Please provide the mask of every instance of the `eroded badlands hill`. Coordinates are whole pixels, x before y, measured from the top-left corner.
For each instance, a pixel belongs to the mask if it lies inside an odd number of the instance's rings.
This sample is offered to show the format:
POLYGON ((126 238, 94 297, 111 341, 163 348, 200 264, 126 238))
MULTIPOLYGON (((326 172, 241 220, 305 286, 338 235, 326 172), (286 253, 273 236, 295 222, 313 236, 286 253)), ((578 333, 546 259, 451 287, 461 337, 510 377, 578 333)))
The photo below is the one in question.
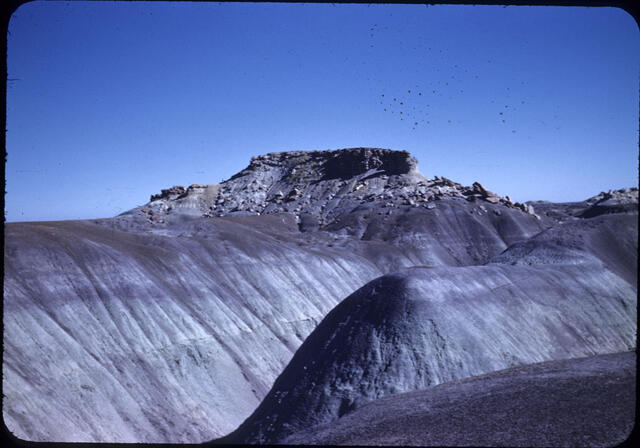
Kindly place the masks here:
MULTIPOLYGON (((588 222, 575 213, 591 206, 587 203, 571 208, 544 202, 542 213, 493 194, 477 183, 468 188, 444 178, 427 179, 417 171, 417 162, 407 152, 362 148, 345 150, 269 154, 253 159, 247 168, 220 185, 175 187, 153 196, 148 204, 111 219, 33 223, 12 223, 5 225, 3 411, 6 424, 15 435, 26 440, 80 442, 202 442, 231 432, 254 411, 304 340, 335 305, 374 278, 414 266, 475 266, 487 263, 510 246, 525 241, 562 221, 588 222)), ((636 283, 624 271, 626 261, 614 251, 605 263, 611 286, 634 289, 636 283)), ((620 247, 638 245, 627 232, 638 225, 633 221, 620 231, 620 247)), ((636 216, 634 209, 614 210, 612 216, 636 216)))
MULTIPOLYGON (((69 441, 142 441, 169 442, 204 441, 229 431, 253 410, 304 338, 333 305, 380 271, 365 259, 345 252, 302 247, 233 221, 219 220, 200 224, 200 237, 170 237, 120 231, 86 222, 26 223, 6 226, 4 304, 4 419, 16 436, 30 440, 69 441)), ((270 224, 271 232, 279 229, 277 222, 270 224)))
POLYGON ((292 433, 320 424, 329 423, 367 403, 387 395, 425 389, 439 384, 524 364, 632 350, 635 346, 636 328, 635 291, 627 282, 594 264, 526 267, 507 265, 447 268, 413 268, 378 278, 351 295, 332 310, 302 345, 254 414, 223 442, 236 443, 279 443, 292 433))

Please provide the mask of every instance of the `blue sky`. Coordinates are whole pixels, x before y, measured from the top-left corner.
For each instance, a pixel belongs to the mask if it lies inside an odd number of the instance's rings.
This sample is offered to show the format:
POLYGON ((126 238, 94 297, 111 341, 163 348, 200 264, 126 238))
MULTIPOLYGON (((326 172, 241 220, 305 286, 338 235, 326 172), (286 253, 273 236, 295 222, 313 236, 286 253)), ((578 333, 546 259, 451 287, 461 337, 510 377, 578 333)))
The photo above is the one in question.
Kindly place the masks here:
POLYGON ((309 4, 74 2, 34 2, 22 5, 11 18, 8 38, 6 216, 8 221, 50 220, 110 217, 147 202, 150 195, 173 185, 218 183, 246 167, 252 155, 291 150, 314 150, 364 146, 408 150, 418 158, 420 171, 430 178, 437 174, 467 185, 477 180, 496 193, 521 201, 541 199, 557 201, 581 200, 605 190, 638 185, 638 106, 640 35, 632 17, 616 8, 309 4))

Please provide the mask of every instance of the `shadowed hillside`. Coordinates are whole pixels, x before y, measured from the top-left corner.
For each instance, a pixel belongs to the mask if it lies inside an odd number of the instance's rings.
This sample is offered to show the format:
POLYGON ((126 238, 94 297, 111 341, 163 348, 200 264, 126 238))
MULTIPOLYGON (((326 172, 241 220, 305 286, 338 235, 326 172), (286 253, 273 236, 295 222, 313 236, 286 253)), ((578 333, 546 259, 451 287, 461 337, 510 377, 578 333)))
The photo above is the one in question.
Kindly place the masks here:
POLYGON ((582 446, 601 447, 618 445, 630 436, 635 422, 636 357, 634 351, 562 361, 553 361, 509 369, 463 380, 443 384, 430 389, 389 396, 368 404, 335 422, 310 428, 294 434, 284 440, 284 444, 328 445, 445 446, 582 446))

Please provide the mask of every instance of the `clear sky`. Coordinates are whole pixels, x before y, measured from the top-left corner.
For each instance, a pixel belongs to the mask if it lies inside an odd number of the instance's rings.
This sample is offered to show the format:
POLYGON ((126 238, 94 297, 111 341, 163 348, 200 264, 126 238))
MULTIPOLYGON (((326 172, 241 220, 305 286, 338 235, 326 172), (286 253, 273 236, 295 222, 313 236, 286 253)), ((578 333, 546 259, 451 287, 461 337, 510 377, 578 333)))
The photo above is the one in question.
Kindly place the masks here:
POLYGON ((581 200, 605 190, 638 185, 638 107, 640 34, 634 19, 625 12, 615 8, 309 4, 74 2, 34 2, 22 5, 11 18, 8 38, 6 216, 8 221, 47 220, 110 217, 148 201, 150 195, 170 186, 219 183, 247 166, 251 156, 278 151, 335 149, 362 146, 408 150, 419 159, 419 170, 429 178, 437 174, 467 185, 477 180, 493 191, 519 201, 542 199, 557 201, 581 200))

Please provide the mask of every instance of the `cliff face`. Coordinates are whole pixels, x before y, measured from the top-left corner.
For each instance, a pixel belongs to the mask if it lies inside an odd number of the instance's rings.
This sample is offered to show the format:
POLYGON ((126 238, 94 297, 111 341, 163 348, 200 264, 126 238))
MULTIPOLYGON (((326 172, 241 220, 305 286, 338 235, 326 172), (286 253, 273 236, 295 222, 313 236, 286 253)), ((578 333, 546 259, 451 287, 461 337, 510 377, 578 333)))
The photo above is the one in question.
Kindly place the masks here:
MULTIPOLYGON (((604 198, 569 206, 541 202, 541 216, 529 206, 495 195, 478 183, 466 187, 445 178, 427 179, 417 171, 417 161, 406 152, 364 148, 346 150, 278 153, 254 158, 247 168, 221 184, 170 188, 152 196, 149 203, 112 219, 37 223, 10 223, 5 226, 3 409, 6 424, 17 437, 35 441, 199 443, 231 432, 257 408, 298 348, 330 310, 355 291, 376 278, 412 267, 430 266, 437 275, 429 281, 443 284, 460 269, 460 281, 470 286, 501 275, 505 265, 517 264, 503 275, 512 281, 515 294, 535 296, 537 288, 518 283, 530 275, 541 289, 550 288, 555 297, 566 292, 559 277, 536 278, 537 266, 555 263, 584 284, 570 294, 601 295, 610 287, 625 304, 636 287, 637 209, 621 207, 593 218, 581 218, 581 213, 604 198), (577 271, 586 266, 591 274, 579 278, 577 271)), ((625 334, 632 306, 620 320, 621 336, 594 342, 593 351, 615 347, 625 334)), ((533 344, 529 353, 522 343, 517 356, 522 360, 540 359, 541 345, 533 344)), ((468 292, 470 298, 484 294, 482 288, 468 292)), ((482 364, 491 368, 505 364, 495 360, 482 364)), ((604 320, 593 313, 580 319, 604 320)), ((459 369, 455 376, 480 371, 459 369)))
POLYGON ((284 168, 286 177, 293 181, 306 180, 307 182, 312 181, 339 179, 345 180, 367 173, 371 175, 394 175, 417 174, 417 160, 406 151, 398 151, 376 148, 350 148, 341 150, 327 151, 297 151, 278 153, 272 153, 252 158, 249 167, 236 175, 232 179, 244 176, 249 172, 262 170, 266 167, 284 168))

